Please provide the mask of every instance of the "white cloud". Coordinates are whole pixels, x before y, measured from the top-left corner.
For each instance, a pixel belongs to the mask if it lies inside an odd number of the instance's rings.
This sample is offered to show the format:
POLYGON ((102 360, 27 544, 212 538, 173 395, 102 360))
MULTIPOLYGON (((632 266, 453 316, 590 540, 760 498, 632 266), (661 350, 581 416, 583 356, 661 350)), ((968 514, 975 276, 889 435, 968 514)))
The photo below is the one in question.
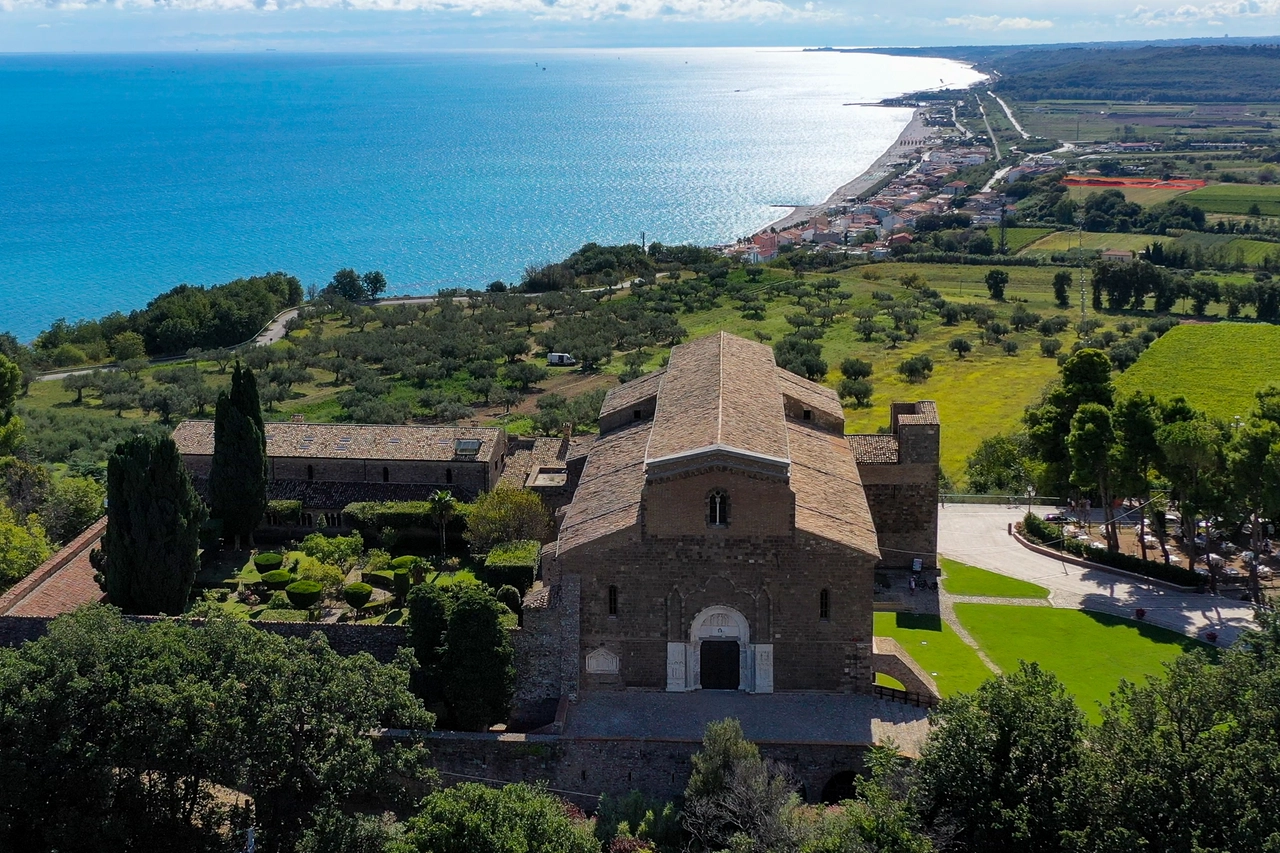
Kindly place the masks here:
POLYGON ((1174 8, 1152 8, 1138 5, 1124 20, 1150 26, 1205 23, 1220 24, 1226 19, 1280 16, 1280 0, 1218 0, 1200 5, 1184 4, 1174 8))
POLYGON ((980 16, 971 14, 961 17, 950 17, 945 19, 945 23, 950 26, 960 26, 972 30, 985 31, 1047 29, 1053 26, 1053 22, 1049 20, 1037 20, 1024 17, 1002 17, 998 15, 980 16))
POLYGON ((233 11, 266 12, 300 8, 352 10, 450 11, 476 15, 510 12, 528 14, 538 19, 574 20, 591 19, 655 19, 715 21, 819 18, 826 17, 809 1, 800 9, 782 0, 0 0, 0 10, 116 8, 123 9, 169 9, 191 11, 233 11))

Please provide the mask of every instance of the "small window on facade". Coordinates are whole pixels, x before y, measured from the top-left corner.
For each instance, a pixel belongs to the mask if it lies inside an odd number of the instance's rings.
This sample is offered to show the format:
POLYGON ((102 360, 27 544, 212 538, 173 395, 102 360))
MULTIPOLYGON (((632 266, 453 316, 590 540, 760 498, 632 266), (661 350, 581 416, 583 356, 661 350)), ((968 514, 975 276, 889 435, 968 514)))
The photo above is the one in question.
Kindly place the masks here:
POLYGON ((710 493, 708 500, 708 526, 720 527, 727 526, 729 522, 729 500, 727 492, 718 489, 710 493))
POLYGON ((819 604, 819 614, 820 620, 830 620, 830 594, 828 589, 823 589, 820 591, 819 604))
POLYGON ((314 480, 314 467, 311 465, 307 465, 306 472, 307 480, 314 480))
POLYGON ((446 484, 453 484, 453 473, 451 468, 446 468, 445 473, 445 478, 446 484))
POLYGON ((804 409, 802 413, 802 420, 808 421, 812 420, 812 409, 804 409))
POLYGON ((382 470, 382 481, 385 483, 389 483, 390 479, 390 473, 388 467, 384 467, 382 470))
POLYGON ((638 409, 633 411, 634 420, 639 421, 643 419, 643 411, 638 409))
POLYGON ((608 589, 608 612, 609 616, 618 616, 618 588, 614 585, 610 585, 608 589))

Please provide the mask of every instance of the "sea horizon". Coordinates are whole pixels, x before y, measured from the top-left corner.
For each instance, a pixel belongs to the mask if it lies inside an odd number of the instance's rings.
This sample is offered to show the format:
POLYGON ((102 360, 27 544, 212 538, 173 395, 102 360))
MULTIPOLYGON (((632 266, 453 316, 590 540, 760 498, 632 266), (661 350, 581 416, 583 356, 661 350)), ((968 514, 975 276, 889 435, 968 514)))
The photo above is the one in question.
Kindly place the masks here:
POLYGON ((384 270, 391 294, 421 295, 452 287, 482 287, 495 278, 514 283, 527 265, 557 261, 585 243, 648 242, 718 244, 745 236, 779 218, 785 206, 817 203, 870 166, 898 137, 912 110, 861 105, 939 85, 967 86, 983 76, 962 63, 939 59, 811 52, 798 48, 666 48, 519 50, 497 49, 426 52, 316 53, 291 51, 0 55, 0 153, 9 166, 0 177, 0 253, 25 272, 26 285, 0 292, 0 328, 26 341, 59 317, 75 320, 135 309, 177 284, 208 285, 279 269, 321 286, 341 267, 384 270))

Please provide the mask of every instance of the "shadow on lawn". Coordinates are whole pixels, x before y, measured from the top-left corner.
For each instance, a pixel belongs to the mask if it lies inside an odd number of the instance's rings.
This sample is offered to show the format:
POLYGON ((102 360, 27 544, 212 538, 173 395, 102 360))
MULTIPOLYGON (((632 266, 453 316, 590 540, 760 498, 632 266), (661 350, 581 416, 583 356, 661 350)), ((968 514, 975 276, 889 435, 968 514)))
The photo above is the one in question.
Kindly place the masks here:
POLYGON ((942 621, 940 616, 936 614, 901 612, 896 612, 896 628, 912 630, 942 631, 942 621))
MULTIPOLYGON (((1197 650, 1207 650, 1216 658, 1219 648, 1201 640, 1167 627, 1103 612, 1087 608, 1098 604, 1089 602, 1088 596, 1082 604, 1084 614, 1097 623, 1105 627, 1121 626, 1135 628, 1142 638, 1156 643, 1178 645, 1185 652, 1197 650)), ((1161 616, 1167 621, 1169 616, 1181 616, 1181 614, 1164 612, 1161 616)), ((1107 602, 1113 609, 1115 605, 1110 600, 1099 596, 1102 601, 1107 602)), ((1180 618, 1176 620, 1189 626, 1189 620, 1180 618)))

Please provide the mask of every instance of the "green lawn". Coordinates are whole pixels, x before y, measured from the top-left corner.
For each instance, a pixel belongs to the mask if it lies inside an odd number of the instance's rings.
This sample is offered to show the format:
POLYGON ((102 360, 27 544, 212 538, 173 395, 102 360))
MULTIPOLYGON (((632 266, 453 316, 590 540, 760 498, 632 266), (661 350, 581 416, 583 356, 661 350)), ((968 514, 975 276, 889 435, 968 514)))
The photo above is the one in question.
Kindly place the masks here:
POLYGON ((1195 408, 1227 421, 1238 415, 1245 416, 1253 409, 1255 391, 1280 379, 1280 327, 1254 323, 1216 323, 1212 324, 1184 324, 1173 329, 1154 343, 1128 371, 1115 377, 1118 392, 1147 391, 1164 401, 1182 395, 1195 408))
POLYGON ((1186 651, 1207 646, 1183 635, 1147 624, 1097 613, 1049 608, 975 604, 956 604, 956 615, 992 660, 1006 672, 1016 669, 1021 660, 1033 661, 1054 674, 1063 682, 1089 717, 1095 722, 1100 719, 1099 704, 1106 702, 1121 680, 1140 681, 1161 671, 1164 664, 1186 651))
POLYGON ((942 582, 943 588, 952 595, 1040 599, 1048 598, 1049 590, 1039 585, 975 567, 943 557, 941 561, 944 575, 942 582))
POLYGON ((948 696, 961 692, 970 692, 992 675, 975 651, 966 644, 936 616, 905 613, 877 612, 874 616, 874 631, 877 636, 891 637, 899 642, 907 653, 927 672, 933 677, 942 695, 948 696))
POLYGON ((1272 216, 1280 215, 1280 186, 1272 186, 1248 184, 1217 184, 1199 189, 1186 194, 1184 200, 1201 208, 1207 212, 1233 214, 1247 214, 1252 204, 1257 204, 1263 215, 1272 216))
POLYGON ((1151 235, 1130 233, 1126 234, 1081 232, 1074 231, 1053 232, 1026 246, 1021 253, 1029 255, 1048 255, 1067 252, 1077 248, 1100 251, 1110 249, 1128 250, 1138 252, 1160 239, 1151 235))

